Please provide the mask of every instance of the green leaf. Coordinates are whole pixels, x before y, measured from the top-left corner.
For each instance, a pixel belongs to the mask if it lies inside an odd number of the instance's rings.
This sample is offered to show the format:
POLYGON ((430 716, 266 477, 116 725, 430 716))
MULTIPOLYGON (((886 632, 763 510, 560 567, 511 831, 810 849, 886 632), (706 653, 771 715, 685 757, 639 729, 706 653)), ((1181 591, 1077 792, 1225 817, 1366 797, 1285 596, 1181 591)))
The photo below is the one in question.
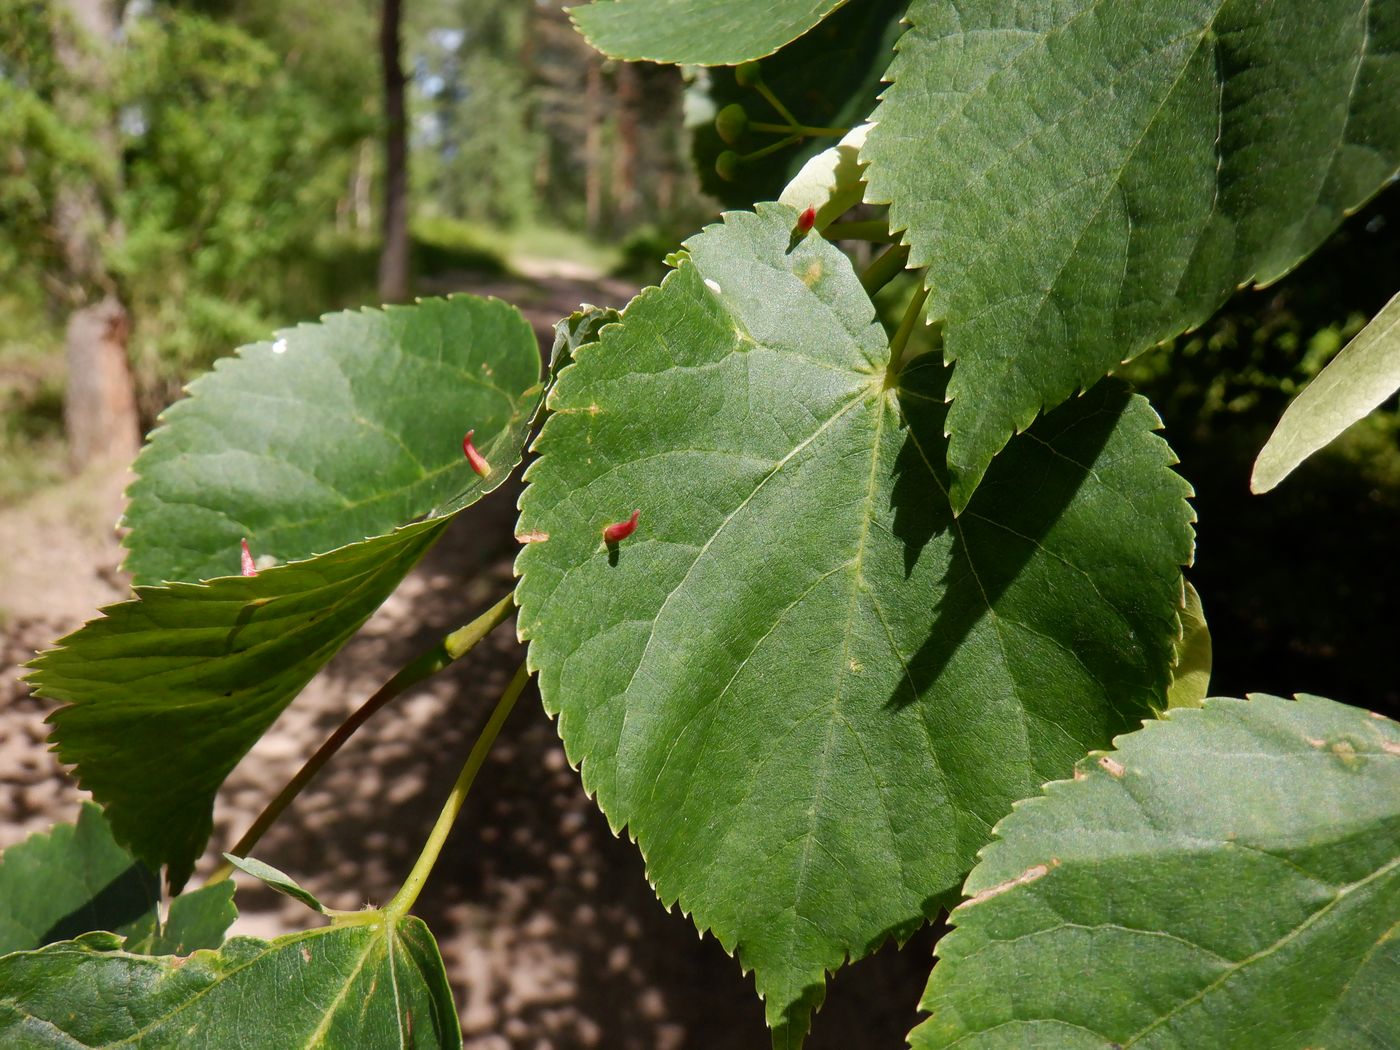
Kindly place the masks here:
POLYGON ((1181 634, 1176 642, 1171 681, 1167 691, 1167 704, 1168 708, 1185 707, 1199 707, 1209 694, 1209 685, 1213 663, 1213 650, 1211 637, 1199 594, 1188 580, 1184 585, 1183 605, 1180 610, 1181 634))
POLYGON ((317 898, 288 875, 276 868, 252 857, 240 858, 228 853, 223 853, 224 858, 236 868, 258 879, 275 890, 284 894, 306 905, 319 913, 325 914, 325 908, 317 898))
POLYGON ((859 125, 844 136, 837 145, 827 149, 809 159, 777 197, 780 202, 801 212, 810 207, 814 209, 813 229, 822 230, 846 211, 860 203, 864 194, 863 164, 859 158, 859 152, 871 125, 859 125))
POLYGON ((50 715, 59 759, 73 765, 78 782, 102 802, 118 839, 154 868, 167 864, 171 886, 182 887, 211 834, 213 797, 230 771, 295 696, 392 591, 444 529, 447 519, 434 519, 312 559, 266 569, 254 577, 231 577, 208 583, 136 588, 136 599, 105 608, 102 615, 35 660, 28 680, 38 694, 69 704, 50 715))
POLYGON ((1255 494, 1269 491, 1290 474, 1303 460, 1318 451, 1400 389, 1400 295, 1396 295, 1290 404, 1256 461, 1250 485, 1255 494))
POLYGON ((118 839, 154 868, 166 863, 171 886, 181 887, 210 835, 213 796, 228 773, 288 704, 397 586, 458 511, 503 482, 519 460, 524 437, 541 395, 539 351, 530 327, 511 306, 460 295, 410 306, 332 315, 243 350, 191 385, 190 397, 172 407, 135 465, 140 478, 130 488, 128 564, 139 579, 221 577, 211 582, 136 587, 136 599, 116 605, 33 662, 29 680, 38 694, 70 705, 51 715, 57 752, 104 807, 118 839), (238 539, 247 536, 255 553, 282 562, 249 578, 228 576, 238 565, 238 539), (469 428, 494 470, 480 479, 462 455, 461 438, 469 428))
POLYGON ((1248 701, 1212 698, 1202 709, 1177 710, 1116 742, 1118 752, 1082 761, 1073 781, 1054 783, 1003 821, 964 888, 969 899, 954 912, 921 1006, 934 1014, 910 1035, 915 1050, 951 1047, 1159 1047, 1359 1050, 1400 1045, 1400 1014, 1394 1009, 1400 973, 1400 726, 1380 716, 1308 695, 1292 701, 1257 694, 1248 701))
POLYGON ((606 325, 620 321, 620 312, 613 308, 603 308, 588 304, 581 304, 579 309, 554 324, 555 338, 550 354, 548 372, 551 383, 559 372, 571 362, 574 352, 581 346, 596 342, 600 331, 606 325))
POLYGON ((532 330, 516 309, 498 300, 456 296, 407 306, 327 315, 321 322, 281 331, 273 341, 246 346, 189 386, 189 396, 168 409, 134 466, 138 477, 128 491, 126 567, 140 583, 202 580, 238 572, 240 539, 246 538, 258 560, 296 561, 390 532, 418 518, 450 515, 500 485, 518 460, 526 428, 541 390, 539 352, 532 330), (477 477, 462 455, 461 440, 468 429, 476 430, 475 445, 495 468, 486 479, 477 477))
POLYGON ((593 47, 614 59, 697 65, 735 65, 768 55, 805 33, 843 4, 846 0, 769 0, 763 4, 746 0, 595 0, 569 10, 569 15, 593 47))
MULTIPOLYGON (((811 32, 760 63, 763 82, 802 124, 851 128, 864 122, 875 105, 882 85, 881 76, 890 63, 907 0, 866 0, 845 6, 811 32)), ((694 126, 691 153, 704 190, 728 207, 745 208, 777 197, 807 161, 833 144, 831 138, 808 137, 766 156, 742 160, 732 180, 722 179, 714 169, 718 156, 729 149, 745 157, 782 139, 780 134, 750 130, 732 145, 722 139, 711 118, 694 126)), ((732 69, 712 69, 690 89, 692 108, 699 109, 707 99, 716 114, 729 105, 742 105, 751 121, 784 124, 788 121, 753 87, 739 84, 732 69)))
POLYGON ((200 951, 186 959, 138 956, 121 951, 109 936, 101 933, 0 959, 0 1045, 30 1048, 100 1048, 139 1044, 142 1048, 184 1050, 197 1035, 201 1046, 278 1046, 460 1048, 461 1033, 439 952, 426 926, 415 917, 392 922, 380 915, 377 922, 325 928, 265 941, 242 937, 229 940, 220 951, 200 951))
POLYGON ((35 834, 0 853, 0 955, 39 947, 91 931, 104 930, 125 935, 144 922, 154 925, 161 888, 156 874, 116 843, 99 807, 89 802, 82 804, 76 824, 57 824, 47 832, 35 834))
POLYGON ((1148 404, 1109 381, 1049 416, 1009 449, 978 499, 956 520, 943 493, 943 366, 924 355, 888 384, 889 345, 848 259, 820 237, 806 237, 787 252, 796 211, 771 203, 705 230, 661 288, 644 291, 559 377, 528 477, 519 531, 548 536, 519 555, 520 631, 570 757, 613 826, 635 836, 663 904, 677 903, 755 973, 777 1041, 799 1042, 830 971, 912 931, 962 879, 993 822, 1037 786, 1162 702, 1176 630, 1182 565, 1192 549, 1186 492, 1148 404), (599 530, 641 508, 637 532, 608 549, 599 530))
POLYGON ((233 903, 234 885, 229 879, 178 895, 171 900, 166 921, 149 945, 139 945, 128 937, 125 951, 146 954, 185 956, 201 949, 215 949, 223 945, 225 933, 237 918, 237 910, 233 903))
POLYGON ((184 955, 198 948, 217 948, 235 917, 232 883, 219 884, 173 898, 165 924, 159 920, 160 884, 156 874, 117 844, 99 806, 85 801, 75 824, 59 824, 46 833, 36 834, 0 854, 0 955, 33 949, 96 930, 125 936, 124 948, 129 951, 184 955))
POLYGON ((929 266, 930 316, 947 320, 945 352, 955 364, 948 422, 955 505, 964 506, 995 453, 1038 415, 1146 348, 1205 320, 1239 284, 1276 280, 1314 250, 1347 214, 1384 186, 1400 165, 1400 80, 1392 56, 1400 47, 1400 22, 1371 0, 1283 0, 1263 6, 1250 0, 1077 0, 1056 4, 1008 4, 1001 0, 915 0, 889 76, 892 80, 866 145, 868 200, 891 202, 891 227, 906 229, 911 267, 929 266))

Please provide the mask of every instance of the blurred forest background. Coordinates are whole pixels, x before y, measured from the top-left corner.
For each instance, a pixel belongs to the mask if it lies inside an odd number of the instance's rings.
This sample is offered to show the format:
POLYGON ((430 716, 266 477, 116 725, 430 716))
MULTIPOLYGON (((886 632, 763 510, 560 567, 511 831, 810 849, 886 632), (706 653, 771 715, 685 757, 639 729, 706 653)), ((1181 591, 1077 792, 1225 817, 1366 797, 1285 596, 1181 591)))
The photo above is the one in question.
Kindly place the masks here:
POLYGON ((328 311, 442 290, 445 285, 561 259, 581 274, 624 272, 651 278, 679 233, 696 228, 717 207, 701 199, 688 159, 681 74, 673 68, 608 63, 587 46, 555 0, 413 0, 409 3, 347 0, 330 8, 315 0, 0 0, 0 407, 0 504, 62 476, 70 451, 63 443, 64 333, 75 310, 108 300, 101 326, 125 340, 142 431, 188 379, 237 346, 328 311), (384 29, 393 23, 402 78, 407 184, 392 195, 385 146, 396 121, 385 103, 384 29), (386 210, 402 202, 404 245, 386 234, 386 210))

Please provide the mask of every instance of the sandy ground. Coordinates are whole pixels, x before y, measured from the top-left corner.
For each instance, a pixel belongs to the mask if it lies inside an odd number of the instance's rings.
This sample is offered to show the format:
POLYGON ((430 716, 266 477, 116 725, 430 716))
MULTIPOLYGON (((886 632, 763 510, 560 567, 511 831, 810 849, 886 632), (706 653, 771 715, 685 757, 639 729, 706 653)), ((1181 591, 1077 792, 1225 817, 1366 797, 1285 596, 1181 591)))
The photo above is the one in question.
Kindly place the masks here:
MULTIPOLYGON (((657 904, 634 846, 616 838, 583 792, 532 687, 508 722, 416 910, 435 932, 445 956, 469 1050, 541 1050, 592 1047, 655 1050, 768 1046, 753 983, 711 937, 699 938, 688 919, 657 904)), ((523 655, 510 622, 456 666, 401 697, 367 724, 264 838, 255 855, 295 876, 331 907, 350 908, 388 900, 408 870, 484 717, 523 655)), ((114 530, 126 477, 109 469, 66 483, 0 514, 0 848, 75 815, 82 795, 45 747, 47 706, 20 683, 20 664, 127 591, 114 530)), ((470 619, 511 587, 516 486, 508 485, 462 517, 359 634, 288 709, 225 783, 215 807, 215 833, 203 872, 334 727, 397 668, 448 630, 470 619)), ((900 952, 891 946, 834 979, 809 1047, 901 1048, 929 967, 932 936, 926 929, 900 952)), ((470 289, 519 302, 541 333, 579 300, 619 306, 632 291, 626 284, 558 274, 546 287, 502 281, 470 289)), ((236 932, 266 937, 314 925, 321 920, 301 906, 240 877, 236 932)))

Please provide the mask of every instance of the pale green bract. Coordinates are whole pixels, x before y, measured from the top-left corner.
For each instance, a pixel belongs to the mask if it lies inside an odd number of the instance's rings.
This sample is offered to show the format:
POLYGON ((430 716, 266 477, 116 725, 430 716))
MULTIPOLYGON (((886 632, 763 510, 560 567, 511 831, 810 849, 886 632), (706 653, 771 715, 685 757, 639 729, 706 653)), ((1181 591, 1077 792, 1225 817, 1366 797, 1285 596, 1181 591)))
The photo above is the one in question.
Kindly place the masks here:
POLYGON ((217 951, 199 951, 185 958, 137 956, 121 950, 118 938, 102 933, 0 958, 0 1045, 28 1050, 139 1046, 146 1050, 186 1050, 190 1047, 420 1048, 424 1050, 452 1050, 461 1046, 461 1031, 438 949, 425 925, 415 917, 393 920, 378 914, 375 921, 298 933, 268 942, 244 937, 233 938, 217 951))
POLYGON ((847 0, 767 0, 761 4, 748 0, 597 0, 568 10, 571 17, 592 46, 614 59, 700 65, 734 65, 769 55, 818 24, 825 17, 844 4, 847 0))
POLYGON ((887 381, 890 347, 847 257, 816 234, 789 249, 796 209, 769 203, 699 234, 661 287, 645 291, 559 374, 516 531, 533 539, 518 559, 520 631, 569 755, 613 826, 635 836, 663 904, 678 904, 753 971, 778 1046, 799 1045, 830 971, 914 930, 961 881, 992 824, 1027 794, 1163 702, 1176 631, 1182 565, 1192 553, 1188 493, 1146 403, 1111 381, 1051 414, 1009 448, 968 510, 955 520, 944 494, 942 364, 927 355, 887 381), (600 530, 641 508, 637 532, 609 549, 600 530))
POLYGON ((956 364, 950 384, 949 455, 955 506, 965 505, 994 455, 1040 412, 1092 384, 1118 363, 1206 319, 1240 284, 1274 281, 1311 252, 1349 213, 1382 188, 1400 167, 1400 23, 1389 4, 1362 0, 1153 0, 1075 0, 1014 5, 1003 0, 915 0, 866 146, 868 200, 890 203, 890 222, 911 245, 910 266, 928 266, 929 317, 946 320, 945 353, 956 364))
POLYGON ((1400 726, 1378 715, 1309 695, 1293 701, 1257 694, 1247 701, 1212 698, 1201 709, 1180 709, 1115 742, 1117 750, 1083 760, 1071 781, 1054 782, 1000 823, 964 889, 968 899, 954 912, 921 1006, 933 1015, 910 1035, 914 1050, 1010 1048, 1229 1050, 1240 1048, 1370 1050, 1400 1045, 1400 787, 1400 726))
POLYGON ((1251 479, 1251 489, 1258 494, 1269 491, 1289 475, 1302 461, 1331 442, 1346 429, 1391 397, 1400 387, 1400 295, 1393 297, 1361 332, 1322 370, 1288 407, 1259 455, 1251 479))
POLYGON ((513 306, 461 295, 411 306, 336 315, 280 333, 274 341, 246 348, 191 385, 189 397, 171 408, 139 459, 127 513, 129 564, 139 579, 222 579, 137 587, 134 600, 116 605, 34 661, 29 680, 38 694, 68 704, 51 716, 57 753, 105 809, 118 841, 180 888, 208 840, 214 794, 231 769, 297 694, 390 594, 461 509, 501 484, 515 467, 541 394, 539 349, 532 331, 513 306), (253 577, 234 577, 242 535, 255 552, 278 562, 253 577), (489 477, 479 478, 464 458, 461 443, 468 428, 493 468, 489 477))

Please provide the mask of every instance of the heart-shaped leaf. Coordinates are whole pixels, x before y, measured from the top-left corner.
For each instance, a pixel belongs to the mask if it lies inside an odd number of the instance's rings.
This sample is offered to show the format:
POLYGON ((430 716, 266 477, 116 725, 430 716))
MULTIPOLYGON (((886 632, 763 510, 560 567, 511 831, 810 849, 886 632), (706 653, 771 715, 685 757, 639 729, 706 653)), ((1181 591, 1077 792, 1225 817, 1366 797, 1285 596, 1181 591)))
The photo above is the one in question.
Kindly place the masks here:
POLYGON ((910 1036, 915 1049, 1016 1047, 1229 1048, 1381 1047, 1400 1045, 1400 937, 1400 726, 1377 715, 1308 695, 1292 701, 1257 694, 1248 701, 1212 698, 1200 709, 1181 709, 1116 741, 1117 751, 1082 761, 1072 781, 1054 783, 1003 821, 964 888, 970 899, 954 912, 921 1007, 934 1014, 910 1036))
POLYGON ((1400 166, 1400 81, 1391 70, 1400 44, 1400 22, 1371 0, 1153 0, 1080 0, 1051 4, 1009 4, 1002 0, 915 0, 867 146, 869 201, 890 202, 891 226, 906 229, 911 266, 929 266, 930 316, 946 320, 945 353, 957 364, 950 384, 949 455, 955 505, 964 506, 995 453, 1040 412, 1090 385, 1118 363, 1206 319, 1240 284, 1275 280, 1309 254, 1349 213, 1384 186, 1400 166))
POLYGON ((426 926, 414 917, 395 921, 377 912, 375 921, 320 929, 266 941, 240 937, 229 940, 219 951, 200 951, 187 958, 139 956, 120 950, 120 941, 108 934, 89 934, 77 940, 0 958, 0 1044, 8 1046, 98 1049, 139 1044, 142 1048, 182 1050, 194 1044, 212 1047, 397 1047, 436 1050, 461 1047, 461 1032, 438 949, 426 926))
POLYGON ((778 1043, 800 1043, 829 971, 913 930, 961 880, 991 826, 1020 798, 1162 702, 1176 631, 1182 566, 1192 551, 1188 495, 1147 403, 1108 382, 1050 415, 1011 446, 968 511, 954 519, 944 492, 942 365, 928 355, 889 378, 890 345, 846 256, 814 234, 788 251, 796 211, 766 204, 755 214, 735 212, 688 243, 689 255, 658 289, 645 290, 558 378, 523 500, 519 532, 544 536, 518 558, 521 633, 571 759, 612 824, 636 836, 661 901, 679 904, 754 971, 778 1043), (600 531, 641 508, 632 536, 607 546, 600 531))

